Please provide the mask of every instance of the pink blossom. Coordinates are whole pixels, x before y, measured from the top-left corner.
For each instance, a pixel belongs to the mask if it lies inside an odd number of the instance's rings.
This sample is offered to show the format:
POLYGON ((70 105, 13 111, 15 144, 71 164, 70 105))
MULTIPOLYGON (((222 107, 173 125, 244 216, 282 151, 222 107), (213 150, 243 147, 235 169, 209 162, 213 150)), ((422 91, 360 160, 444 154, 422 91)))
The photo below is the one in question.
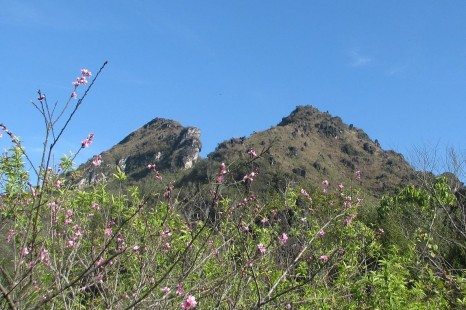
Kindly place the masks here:
POLYGON ((163 238, 166 238, 172 236, 172 235, 168 229, 164 231, 159 235, 163 238))
POLYGON ((40 253, 39 255, 39 259, 47 266, 51 265, 50 264, 48 253, 48 251, 46 249, 42 248, 40 253))
POLYGON ((80 76, 82 77, 78 77, 77 80, 78 84, 82 85, 86 85, 88 81, 87 80, 85 76, 80 76))
POLYGON ((94 210, 99 210, 100 208, 99 204, 95 203, 93 204, 92 204, 91 208, 96 209, 94 210))
POLYGON ((172 290, 168 287, 164 287, 160 289, 162 290, 161 291, 164 293, 168 293, 172 290))
POLYGON ((323 237, 325 235, 325 231, 324 230, 320 230, 318 234, 320 236, 318 237, 323 237))
POLYGON ((78 81, 74 81, 73 80, 72 85, 76 87, 79 86, 79 82, 78 81))
POLYGON ((82 236, 82 234, 80 230, 80 226, 77 224, 72 227, 72 228, 75 232, 75 236, 78 237, 82 236))
POLYGON ((341 192, 344 188, 344 185, 343 184, 339 184, 338 187, 341 192))
POLYGON ((174 188, 174 186, 171 182, 166 188, 164 194, 164 198, 168 200, 171 198, 171 195, 174 188))
POLYGON ((39 97, 36 99, 41 102, 46 98, 45 94, 41 94, 39 91, 39 97))
POLYGON ((179 295, 183 294, 183 284, 181 281, 177 286, 176 294, 179 295))
POLYGON ((148 169, 155 169, 156 167, 157 166, 153 163, 149 164, 147 166, 148 169))
POLYGON ((248 232, 249 231, 249 227, 244 225, 240 227, 240 231, 243 232, 248 232))
POLYGON ((23 256, 27 256, 29 254, 29 250, 26 246, 24 249, 23 247, 22 254, 23 256))
POLYGON ((222 163, 220 166, 219 171, 216 178, 217 183, 222 183, 224 179, 224 175, 227 174, 227 171, 225 163, 222 163))
POLYGON ((104 234, 108 236, 111 236, 112 234, 112 228, 107 228, 104 230, 104 234))
POLYGON ((319 259, 324 262, 327 262, 329 258, 327 255, 321 255, 319 259))
POLYGON ((260 253, 261 254, 265 254, 266 252, 266 250, 265 246, 261 243, 260 242, 257 246, 257 248, 260 253))
POLYGON ((355 177, 357 181, 358 179, 358 182, 361 178, 361 170, 360 172, 359 170, 355 172, 355 177))
POLYGON ((324 179, 322 183, 323 187, 323 192, 326 193, 329 186, 329 181, 325 179, 325 181, 324 179))
POLYGON ((92 142, 92 140, 88 139, 86 139, 82 141, 82 148, 87 148, 92 142))
POLYGON ((57 180, 55 184, 56 187, 59 188, 61 187, 63 183, 62 182, 61 180, 57 180))
POLYGON ((93 76, 92 75, 92 73, 87 69, 81 69, 81 72, 82 76, 89 77, 93 76))
POLYGON ((134 245, 136 246, 133 246, 132 250, 135 252, 139 251, 140 247, 138 245, 134 245))
POLYGON ((100 257, 95 263, 97 267, 101 267, 105 261, 103 257, 100 257))
POLYGON ((162 180, 162 176, 161 176, 159 171, 157 170, 156 169, 156 165, 153 163, 147 165, 147 168, 154 171, 155 173, 155 178, 159 180, 162 180))
POLYGON ((344 199, 344 204, 343 209, 346 210, 350 208, 351 208, 352 204, 351 206, 352 197, 350 196, 346 196, 344 199))
POLYGON ((102 161, 102 159, 101 155, 97 155, 96 158, 95 156, 91 164, 93 167, 97 167, 101 165, 102 161))
POLYGON ((247 154, 251 157, 249 158, 253 158, 257 157, 257 155, 256 151, 252 148, 250 148, 247 153, 249 153, 247 154))
POLYGON ((252 172, 248 174, 243 177, 242 181, 245 182, 248 180, 251 180, 249 181, 253 182, 255 177, 257 174, 256 172, 252 172))
POLYGON ((184 300, 182 304, 182 309, 194 309, 196 307, 197 303, 194 296, 190 295, 184 299, 184 300))
POLYGON ((305 197, 311 202, 312 202, 312 198, 310 196, 306 191, 307 190, 301 189, 301 194, 305 197))
POLYGON ((71 95, 71 96, 73 99, 77 99, 77 94, 74 90, 71 95))
POLYGON ((94 134, 92 133, 90 133, 88 137, 84 140, 82 141, 81 146, 82 148, 86 148, 93 142, 94 134))
POLYGON ((356 216, 357 215, 351 214, 349 217, 344 220, 344 222, 345 226, 346 226, 350 225, 353 220, 356 216))
POLYGON ((167 250, 171 248, 171 246, 169 242, 165 242, 167 243, 164 243, 164 248, 167 249, 167 250))
POLYGON ((286 233, 282 233, 279 237, 280 246, 281 245, 285 245, 288 241, 288 235, 286 233))
POLYGON ((69 209, 69 210, 66 211, 66 217, 71 217, 73 215, 73 211, 69 209))
POLYGON ((14 230, 12 229, 10 229, 8 235, 6 239, 7 243, 8 241, 9 243, 14 235, 14 230))
POLYGON ((75 246, 75 242, 72 240, 68 240, 66 243, 65 247, 68 248, 76 247, 75 246))

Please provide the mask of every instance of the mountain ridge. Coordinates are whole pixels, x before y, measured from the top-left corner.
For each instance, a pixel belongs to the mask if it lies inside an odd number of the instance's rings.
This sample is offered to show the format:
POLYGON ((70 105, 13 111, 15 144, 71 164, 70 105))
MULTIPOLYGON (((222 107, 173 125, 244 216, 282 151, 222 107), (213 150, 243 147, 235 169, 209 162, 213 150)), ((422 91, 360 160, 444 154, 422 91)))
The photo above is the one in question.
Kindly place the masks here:
POLYGON ((270 147, 262 156, 264 160, 256 167, 265 178, 264 184, 271 184, 271 179, 283 177, 295 181, 307 181, 318 185, 324 178, 334 182, 352 181, 355 171, 360 171, 362 175, 361 185, 376 196, 380 196, 384 191, 392 191, 415 180, 417 172, 400 154, 390 150, 383 150, 377 140, 372 141, 365 132, 351 124, 345 124, 341 118, 308 105, 297 107, 276 125, 267 130, 254 132, 248 137, 234 138, 218 143, 216 149, 204 158, 200 157, 201 144, 199 128, 193 127, 185 127, 176 121, 157 117, 128 135, 112 148, 101 153, 102 167, 91 167, 92 159, 78 168, 85 176, 78 181, 81 186, 89 186, 104 180, 109 180, 117 165, 135 183, 147 178, 149 173, 147 164, 155 164, 162 173, 178 175, 176 181, 181 184, 195 180, 201 183, 207 183, 211 180, 216 168, 204 169, 209 166, 216 167, 222 162, 232 162, 248 158, 248 150, 252 148, 259 152, 265 148, 270 147))

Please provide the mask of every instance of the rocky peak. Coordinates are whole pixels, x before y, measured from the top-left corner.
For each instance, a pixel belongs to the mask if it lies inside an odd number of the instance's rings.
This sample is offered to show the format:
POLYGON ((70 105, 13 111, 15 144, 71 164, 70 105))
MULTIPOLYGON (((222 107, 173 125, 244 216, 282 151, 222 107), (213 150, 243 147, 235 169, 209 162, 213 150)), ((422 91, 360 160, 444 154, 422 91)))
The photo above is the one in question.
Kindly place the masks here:
POLYGON ((155 118, 140 128, 128 135, 116 145, 110 149, 100 154, 102 158, 102 163, 100 167, 92 167, 92 159, 84 164, 78 169, 84 177, 79 180, 79 184, 86 186, 95 184, 110 177, 118 166, 130 179, 139 180, 145 177, 150 172, 147 168, 148 164, 155 163, 159 171, 174 171, 180 169, 190 169, 200 158, 201 143, 200 138, 201 133, 199 129, 194 127, 185 127, 175 121, 162 118, 155 118))

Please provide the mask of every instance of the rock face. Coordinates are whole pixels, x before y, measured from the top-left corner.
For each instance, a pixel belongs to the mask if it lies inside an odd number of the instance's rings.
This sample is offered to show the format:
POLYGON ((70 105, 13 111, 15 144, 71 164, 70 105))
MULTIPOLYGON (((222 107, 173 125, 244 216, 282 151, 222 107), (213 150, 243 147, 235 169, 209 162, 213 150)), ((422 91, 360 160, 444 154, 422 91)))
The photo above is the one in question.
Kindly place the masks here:
POLYGON ((102 181, 110 179, 110 176, 116 171, 117 167, 126 173, 129 179, 137 181, 147 176, 150 171, 146 165, 155 163, 158 170, 162 172, 189 169, 200 159, 199 154, 201 149, 200 130, 194 127, 184 127, 179 123, 175 121, 161 118, 156 118, 130 134, 115 146, 101 154, 102 164, 98 167, 93 167, 91 159, 77 169, 81 172, 81 177, 78 182, 80 187, 94 185, 102 181))
POLYGON ((173 155, 174 159, 174 167, 182 169, 187 169, 192 168, 194 164, 198 161, 201 148, 200 135, 201 134, 199 128, 189 127, 182 130, 178 139, 175 144, 174 149, 173 155))

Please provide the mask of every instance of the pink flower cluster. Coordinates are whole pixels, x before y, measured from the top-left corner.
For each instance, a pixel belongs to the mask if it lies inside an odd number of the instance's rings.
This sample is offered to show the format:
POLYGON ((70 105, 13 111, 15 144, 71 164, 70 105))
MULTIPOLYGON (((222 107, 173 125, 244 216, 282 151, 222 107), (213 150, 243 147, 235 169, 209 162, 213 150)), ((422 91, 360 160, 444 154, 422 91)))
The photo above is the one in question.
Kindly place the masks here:
POLYGON ((327 262, 329 259, 330 258, 326 255, 321 255, 319 259, 324 262, 327 262))
POLYGON ((91 164, 93 167, 97 167, 101 165, 102 161, 102 156, 100 155, 96 155, 98 156, 95 156, 91 164))
POLYGON ((257 246, 257 248, 260 254, 262 254, 262 255, 266 253, 266 247, 261 243, 260 242, 257 246))
POLYGON ((282 244, 282 246, 286 244, 288 241, 288 235, 286 233, 282 233, 279 237, 279 242, 281 246, 282 244))
POLYGON ((256 196, 254 195, 252 195, 247 198, 243 198, 243 200, 236 205, 237 208, 241 207, 246 206, 247 203, 250 202, 254 201, 256 198, 256 196))
POLYGON ((190 295, 183 300, 182 307, 182 309, 194 309, 196 307, 197 303, 194 296, 190 295))
POLYGON ((347 196, 345 197, 344 198, 344 202, 343 209, 346 210, 350 208, 351 208, 352 204, 351 205, 352 198, 351 196, 347 196))
POLYGON ((15 233, 16 232, 12 229, 10 229, 8 235, 6 239, 7 242, 9 243, 13 237, 15 233))
POLYGON ((92 133, 90 133, 86 139, 82 141, 81 146, 82 148, 86 148, 93 142, 94 134, 92 133))
MULTIPOLYGON (((76 88, 80 85, 85 85, 88 83, 87 78, 92 76, 92 73, 87 69, 82 69, 81 72, 81 76, 76 78, 76 80, 72 82, 72 83, 76 90, 76 88)), ((74 91, 73 91, 71 95, 72 98, 76 99, 77 97, 76 91, 74 91)), ((43 100, 45 98, 45 94, 44 96, 43 100)), ((39 99, 38 97, 39 101, 42 101, 39 99)))
POLYGON ((156 164, 154 163, 152 163, 147 165, 147 168, 153 171, 154 171, 155 175, 155 178, 161 181, 162 180, 162 176, 161 176, 159 171, 156 168, 156 164))
POLYGON ((174 187, 173 183, 170 183, 166 188, 164 194, 164 198, 168 200, 170 200, 171 196, 172 196, 172 192, 174 188, 174 187))
POLYGON ((248 174, 243 177, 242 181, 245 182, 248 180, 251 182, 253 182, 255 177, 259 174, 256 172, 252 172, 248 174))
POLYGON ((323 186, 323 192, 326 193, 329 187, 329 185, 330 185, 328 180, 323 180, 322 184, 323 186))
POLYGON ((49 266, 50 264, 49 255, 48 250, 47 250, 44 248, 42 248, 39 255, 39 258, 42 263, 44 263, 44 265, 49 266))
POLYGON ((106 223, 106 228, 104 230, 104 234, 108 236, 111 236, 113 233, 112 227, 116 224, 115 223, 113 220, 111 220, 106 223))
POLYGON ((250 148, 247 153, 250 157, 252 160, 252 158, 256 158, 258 156, 256 152, 253 148, 250 148))
POLYGON ((311 202, 312 202, 312 198, 310 196, 306 191, 307 190, 301 189, 301 191, 300 191, 303 196, 306 197, 307 200, 311 202))
POLYGON ((224 175, 227 174, 227 169, 225 163, 222 163, 220 166, 219 171, 216 178, 217 183, 222 183, 224 179, 224 175))

